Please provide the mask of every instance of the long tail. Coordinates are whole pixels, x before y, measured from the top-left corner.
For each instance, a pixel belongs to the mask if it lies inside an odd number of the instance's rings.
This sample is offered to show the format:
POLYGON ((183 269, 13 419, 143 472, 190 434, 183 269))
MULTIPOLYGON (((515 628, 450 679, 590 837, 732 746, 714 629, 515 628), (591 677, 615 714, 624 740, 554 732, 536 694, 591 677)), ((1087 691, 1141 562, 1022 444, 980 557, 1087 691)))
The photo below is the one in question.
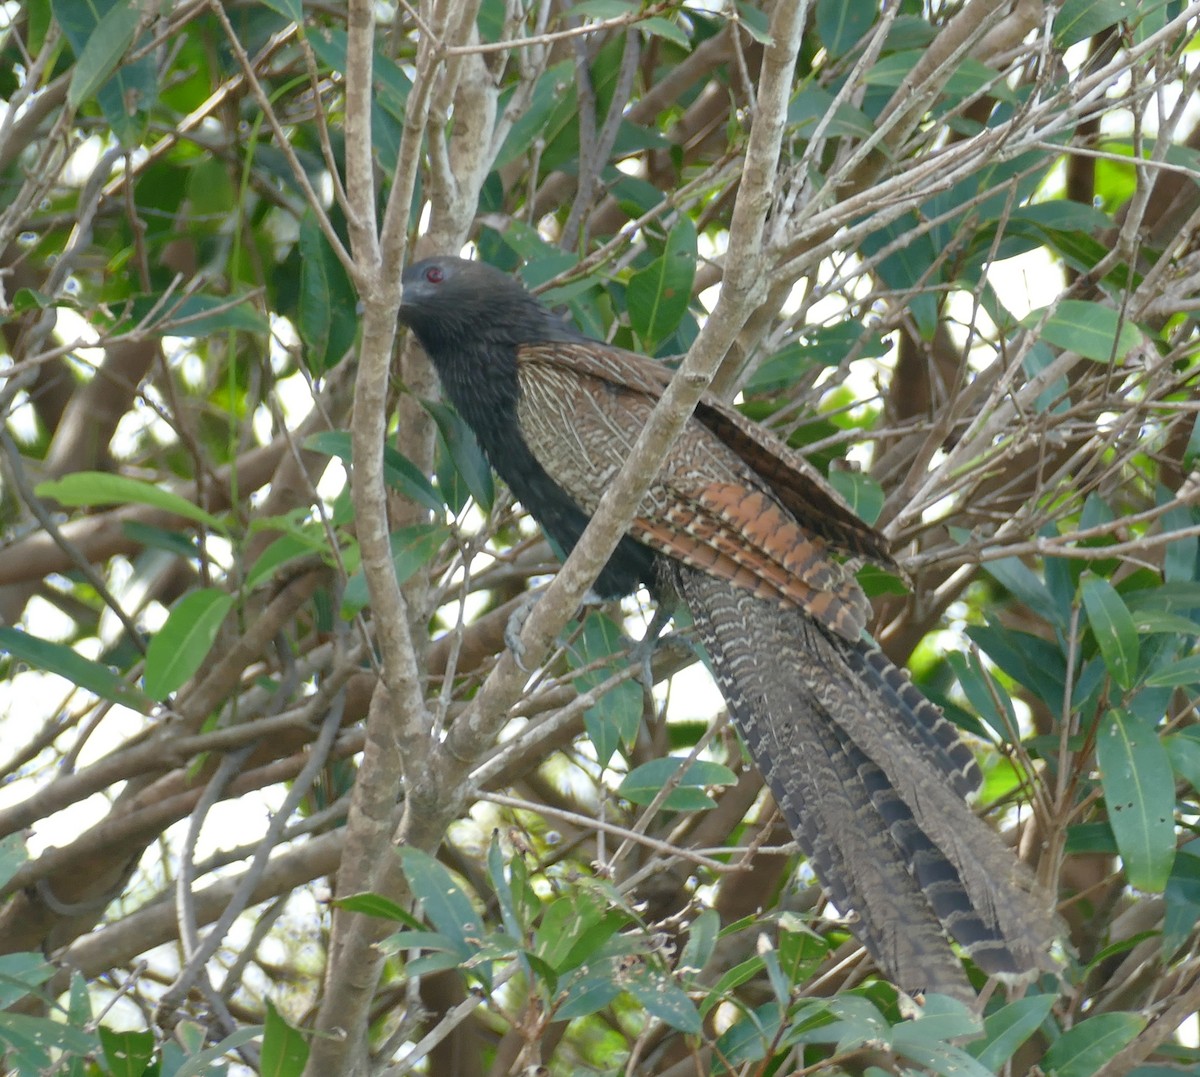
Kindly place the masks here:
POLYGON ((674 585, 689 608, 727 704, 794 835, 836 905, 844 914, 856 913, 855 932, 887 975, 903 988, 974 998, 962 966, 945 939, 949 935, 989 974, 1016 978, 1054 967, 1049 950, 1056 933, 1049 904, 1024 866, 962 799, 979 784, 978 767, 952 726, 877 649, 829 635, 799 609, 787 608, 677 564, 673 567, 674 585))

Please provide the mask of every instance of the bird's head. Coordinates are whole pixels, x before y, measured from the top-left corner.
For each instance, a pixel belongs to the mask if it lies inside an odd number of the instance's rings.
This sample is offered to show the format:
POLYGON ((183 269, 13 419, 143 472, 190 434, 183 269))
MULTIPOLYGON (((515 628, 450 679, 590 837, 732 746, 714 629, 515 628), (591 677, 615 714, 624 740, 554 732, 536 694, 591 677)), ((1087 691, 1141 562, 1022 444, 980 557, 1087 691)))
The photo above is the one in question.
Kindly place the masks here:
POLYGON ((481 346, 518 346, 562 337, 567 328, 513 277, 485 263, 443 255, 412 264, 403 274, 399 320, 411 328, 436 364, 446 353, 457 353, 481 346))

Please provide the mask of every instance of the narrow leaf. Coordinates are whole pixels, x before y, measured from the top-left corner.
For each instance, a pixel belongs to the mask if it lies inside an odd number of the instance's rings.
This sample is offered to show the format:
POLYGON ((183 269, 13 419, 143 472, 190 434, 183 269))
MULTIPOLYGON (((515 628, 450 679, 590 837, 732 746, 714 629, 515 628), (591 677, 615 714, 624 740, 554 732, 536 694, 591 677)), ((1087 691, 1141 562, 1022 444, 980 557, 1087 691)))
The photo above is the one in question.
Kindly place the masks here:
POLYGON ((630 995, 638 1001, 647 1013, 671 1027, 688 1034, 698 1035, 702 1030, 702 1022, 694 1004, 683 990, 662 972, 646 969, 642 975, 631 978, 626 987, 630 995))
POLYGON ((1138 1014, 1124 1012, 1099 1014, 1076 1025, 1053 1043, 1040 1062, 1042 1071, 1055 1077, 1089 1077, 1120 1050, 1134 1039, 1145 1025, 1145 1019, 1138 1014))
POLYGON ((985 1039, 966 1048, 983 1065, 995 1073, 1012 1057, 1015 1052, 1041 1025, 1053 1007, 1056 997, 1050 994, 1029 996, 1012 1002, 984 1020, 985 1039))
POLYGON ((105 1026, 101 1026, 98 1031, 106 1062, 113 1077, 143 1077, 155 1052, 154 1035, 150 1032, 120 1032, 114 1031, 105 1026))
POLYGON ((1097 740, 1097 757, 1110 820, 1130 885, 1145 892, 1161 892, 1169 876, 1174 856, 1174 777, 1167 752, 1155 730, 1126 711, 1113 709, 1103 718, 1097 740))
POLYGON ((1069 612, 1061 609, 1046 585, 1021 559, 1013 557, 989 562, 984 566, 986 572, 1024 603, 1051 624, 1065 627, 1069 612))
POLYGON ((265 5, 291 21, 303 25, 303 10, 301 0, 263 0, 265 5))
POLYGON ((297 327, 305 347, 305 360, 310 370, 319 375, 335 365, 353 344, 358 328, 358 320, 355 313, 356 295, 345 270, 316 220, 315 214, 310 210, 302 220, 299 238, 301 261, 299 311, 297 327))
POLYGON ((610 1004, 621 992, 621 988, 612 981, 610 970, 606 970, 602 973, 585 976, 571 984, 565 993, 561 1002, 555 1009, 555 1019, 564 1021, 598 1012, 610 1004))
MULTIPOLYGON (((405 456, 391 445, 386 445, 384 449, 384 479, 386 484, 440 516, 444 513, 445 503, 423 472, 405 456)), ((348 464, 352 462, 352 437, 350 431, 334 430, 314 434, 305 440, 303 447, 335 457, 348 464)))
POLYGON ((147 694, 160 701, 176 690, 197 672, 210 652, 220 627, 234 602, 234 596, 215 588, 204 588, 185 595, 175 605, 161 629, 152 638, 146 654, 144 683, 147 694))
POLYGON ((503 852, 500 846, 498 832, 493 832, 487 855, 488 872, 505 929, 513 938, 521 938, 524 934, 516 912, 512 888, 506 875, 503 852))
MULTIPOLYGON (((1060 348, 1074 352, 1085 358, 1101 362, 1123 359, 1138 342, 1141 337, 1135 325, 1122 319, 1114 309, 1097 302, 1080 300, 1062 300, 1041 329, 1041 339, 1060 348)), ((1031 328, 1039 325, 1045 308, 1033 311, 1022 320, 1022 325, 1031 328)))
POLYGON ((663 255, 630 278, 626 296, 631 325, 648 351, 653 352, 677 329, 690 303, 697 257, 697 234, 691 218, 683 217, 669 233, 663 255))
MULTIPOLYGON (((641 686, 627 680, 606 691, 584 715, 585 730, 595 749, 598 763, 605 767, 622 743, 632 745, 640 728, 643 712, 643 695, 641 686)), ((597 612, 590 612, 584 619, 582 631, 568 650, 569 659, 574 668, 587 670, 578 674, 575 683, 579 692, 592 691, 627 662, 627 640, 620 626, 610 618, 597 612)))
POLYGON ((93 471, 83 471, 69 474, 60 479, 41 483, 34 490, 39 497, 54 499, 65 506, 75 507, 133 503, 144 504, 196 522, 225 534, 226 529, 217 518, 179 495, 153 484, 122 475, 93 471))
POLYGON ((1176 687, 1189 685, 1200 684, 1200 655, 1193 655, 1175 662, 1165 668, 1148 676, 1144 682, 1149 687, 1176 687))
MULTIPOLYGON (((736 777, 728 767, 711 761, 694 760, 664 802, 663 807, 674 810, 693 810, 697 807, 714 807, 714 802, 700 791, 707 785, 735 785, 736 777)), ((621 795, 637 804, 649 804, 676 775, 685 760, 675 756, 666 756, 643 764, 628 774, 617 791, 621 795)))
POLYGON ((414 930, 420 930, 422 925, 417 919, 395 902, 379 894, 365 892, 342 898, 334 899, 333 904, 337 907, 375 917, 397 921, 414 930))
POLYGON ((17 872, 28 859, 28 855, 23 834, 19 833, 12 833, 0 839, 0 887, 4 886, 17 872))
POLYGON ((37 669, 57 674, 74 684, 102 698, 144 713, 148 712, 153 704, 149 697, 138 689, 124 682, 120 675, 107 666, 86 658, 67 646, 42 639, 20 630, 8 627, 0 627, 0 651, 5 652, 37 669))
MULTIPOLYGON (((397 530, 389 536, 392 558, 398 584, 403 584, 433 559, 451 533, 449 528, 441 524, 414 524, 397 530)), ((369 594, 364 574, 360 569, 350 577, 343 592, 342 615, 351 616, 368 605, 369 594)))
POLYGON ((818 0, 816 7, 816 27, 821 40, 832 57, 840 57, 846 54, 863 36, 871 26, 878 13, 877 4, 872 0, 818 0))
MULTIPOLYGON (((491 510, 495 494, 491 470, 471 430, 452 408, 438 402, 428 402, 424 404, 438 426, 442 441, 441 465, 439 469, 439 479, 444 491, 452 483, 444 465, 447 461, 452 464, 453 474, 462 480, 468 491, 484 512, 491 510)), ((456 512, 463 507, 460 503, 453 506, 456 512)), ((451 498, 447 496, 447 503, 451 503, 451 498)))
POLYGON ((216 1062, 229 1052, 257 1038, 264 1031, 262 1026, 252 1025, 240 1028, 235 1031, 218 1043, 190 1056, 181 1068, 176 1071, 173 1077, 197 1077, 208 1072, 210 1063, 216 1062))
POLYGON ((1054 18, 1052 32, 1055 44, 1061 49, 1091 37, 1124 20, 1132 18, 1139 5, 1133 0, 1064 0, 1054 18))
POLYGON ((308 1058, 309 1050, 307 1039, 300 1031, 289 1024, 278 1012, 273 1004, 268 999, 259 1069, 260 1077, 300 1077, 308 1058))
POLYGON ((68 103, 72 109, 78 109, 82 103, 91 99, 108 79, 132 44, 137 31, 140 16, 139 5, 130 0, 119 0, 101 19, 87 40, 73 71, 68 91, 68 103))
POLYGON ((1121 688, 1130 689, 1136 678, 1139 643, 1136 625, 1131 614, 1120 596, 1108 581, 1088 572, 1081 581, 1082 598, 1087 617, 1107 667, 1114 680, 1121 688))
POLYGON ((482 926, 470 900, 446 868, 426 852, 414 847, 403 847, 398 850, 403 870, 414 896, 421 901, 426 917, 439 931, 452 939, 465 951, 475 948, 483 936, 482 926))
POLYGON ((856 514, 869 524, 874 523, 883 507, 884 497, 882 487, 870 476, 860 472, 849 470, 830 470, 828 477, 830 483, 845 499, 856 514))
POLYGON ((720 930, 720 914, 714 909, 705 909, 693 920, 688 929, 688 938, 679 961, 679 969, 699 973, 707 963, 713 952, 720 930))

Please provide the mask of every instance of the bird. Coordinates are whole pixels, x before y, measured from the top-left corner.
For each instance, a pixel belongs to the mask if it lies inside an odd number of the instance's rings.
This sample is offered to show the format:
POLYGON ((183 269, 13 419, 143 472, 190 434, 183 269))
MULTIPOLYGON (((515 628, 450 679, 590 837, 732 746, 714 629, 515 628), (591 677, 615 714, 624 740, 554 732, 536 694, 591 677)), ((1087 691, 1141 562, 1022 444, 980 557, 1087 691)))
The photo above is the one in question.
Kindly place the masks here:
MULTIPOLYGON (((1052 948, 1059 929, 1048 897, 999 835, 974 813, 966 799, 982 784, 978 762, 953 725, 864 633, 872 609, 854 573, 865 560, 895 568, 887 539, 861 519, 802 455, 720 399, 703 395, 592 588, 602 599, 617 598, 644 586, 662 609, 687 608, 731 717, 814 873, 882 973, 907 993, 936 992, 969 1002, 977 998, 951 939, 985 974, 1016 983, 1055 969, 1052 948)), ((402 272, 399 320, 415 336, 435 370, 445 395, 473 431, 487 459, 526 510, 565 554, 574 547, 673 374, 660 362, 594 339, 540 302, 515 277, 479 260, 440 256, 417 261, 402 272)))

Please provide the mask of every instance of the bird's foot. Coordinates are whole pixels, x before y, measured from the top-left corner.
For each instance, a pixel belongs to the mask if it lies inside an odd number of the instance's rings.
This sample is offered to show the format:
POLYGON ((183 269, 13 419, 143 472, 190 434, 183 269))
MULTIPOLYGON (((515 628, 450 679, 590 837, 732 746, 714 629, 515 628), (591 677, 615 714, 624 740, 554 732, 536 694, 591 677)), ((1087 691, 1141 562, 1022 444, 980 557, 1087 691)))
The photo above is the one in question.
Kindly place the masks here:
POLYGON ((653 674, 652 661, 654 655, 663 641, 662 633, 672 618, 672 613, 661 607, 657 607, 653 617, 642 638, 630 651, 630 660, 639 666, 638 679, 646 691, 652 691, 655 682, 653 674))
MULTIPOLYGON (((542 596, 541 590, 529 593, 509 617, 503 635, 505 643, 512 654, 519 669, 526 674, 530 674, 534 671, 525 664, 526 648, 521 639, 523 628, 532 610, 542 596)), ((589 606, 601 606, 607 601, 590 589, 581 600, 580 607, 582 611, 589 606)))
POLYGON ((526 648, 520 637, 530 613, 540 597, 541 592, 532 592, 526 595, 510 616, 506 624, 503 635, 504 641, 519 669, 527 675, 533 671, 526 666, 524 659, 526 648))

